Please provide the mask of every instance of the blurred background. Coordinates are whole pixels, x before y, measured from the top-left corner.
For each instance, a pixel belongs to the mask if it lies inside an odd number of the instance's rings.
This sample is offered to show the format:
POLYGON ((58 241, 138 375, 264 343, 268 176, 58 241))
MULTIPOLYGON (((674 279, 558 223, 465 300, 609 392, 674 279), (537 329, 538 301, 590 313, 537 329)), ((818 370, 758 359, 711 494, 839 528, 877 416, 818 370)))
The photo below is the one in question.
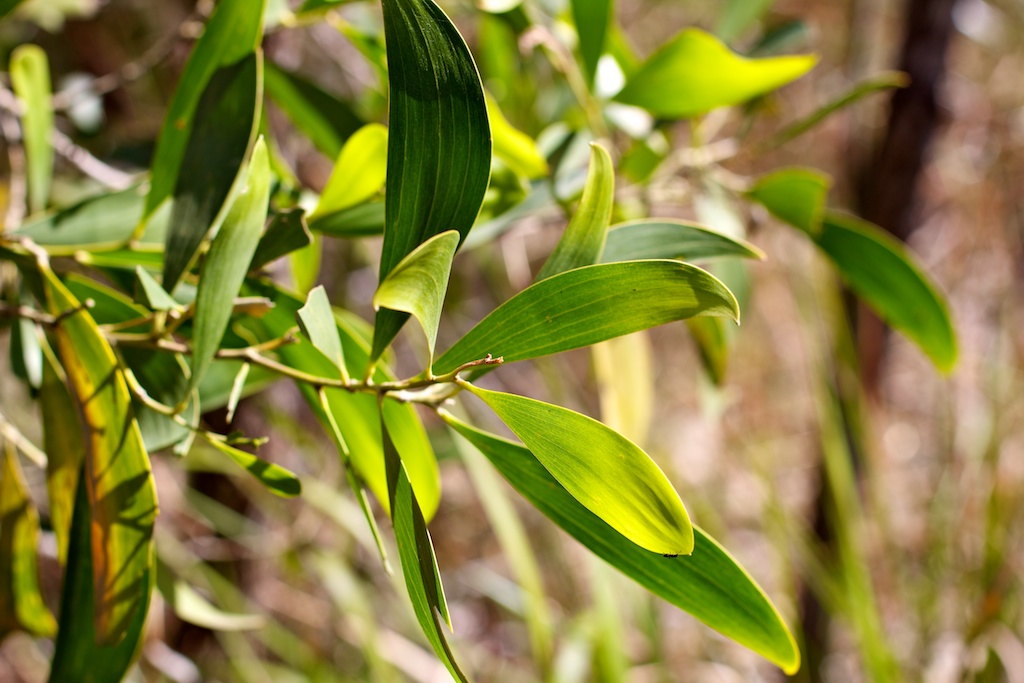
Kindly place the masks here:
MULTIPOLYGON (((748 267, 749 293, 722 377, 713 381, 686 325, 674 324, 596 352, 582 351, 495 372, 488 382, 597 416, 614 411, 670 476, 694 519, 732 551, 780 608, 805 651, 798 681, 1024 681, 1024 546, 1024 334, 1024 4, 1017 0, 870 0, 745 2, 618 0, 615 11, 623 42, 643 58, 686 26, 728 34, 733 49, 817 53, 821 60, 811 74, 745 111, 662 127, 643 141, 658 161, 644 173, 635 141, 616 127, 610 135, 619 170, 618 218, 652 215, 698 219, 724 231, 739 226, 768 257, 748 267), (865 216, 906 241, 949 299, 960 342, 960 364, 943 377, 911 343, 886 331, 850 299, 806 238, 715 190, 785 165, 820 167, 835 179, 829 205, 865 216), (786 146, 761 145, 786 124, 811 113, 861 80, 893 69, 910 73, 910 87, 866 96, 786 146), (697 138, 739 147, 711 178, 658 147, 698 147, 697 138), (609 362, 624 355, 636 361, 628 373, 629 411, 608 404, 609 362), (844 497, 822 463, 834 456, 849 463, 844 497), (753 18, 725 21, 742 4, 753 18)), ((248 480, 225 476, 198 450, 182 461, 165 454, 153 458, 162 510, 156 529, 161 559, 226 611, 187 616, 156 599, 135 681, 446 681, 448 675, 424 644, 400 583, 383 573, 364 521, 345 489, 338 459, 295 389, 284 381, 241 402, 233 427, 271 438, 260 454, 304 476, 304 496, 283 502, 248 480)), ((455 627, 454 645, 479 681, 781 681, 782 671, 645 592, 589 555, 454 444, 434 416, 424 413, 443 467, 443 500, 431 527, 455 627), (495 500, 510 502, 527 534, 526 558, 509 550, 490 522, 495 500), (548 621, 530 622, 521 585, 532 551, 540 570, 548 621)), ((31 41, 45 47, 63 104, 57 123, 74 149, 99 159, 107 172, 134 175, 146 168, 167 104, 209 4, 177 0, 28 0, 0 28, 3 64, 14 46, 31 41)), ((495 15, 499 2, 440 1, 466 36, 485 81, 512 124, 540 141, 562 139, 562 126, 580 132, 564 149, 562 183, 578 182, 592 122, 574 101, 558 55, 574 47, 564 3, 537 1, 548 27, 516 36, 495 15)), ((386 120, 386 79, 370 55, 382 47, 378 4, 357 1, 297 22, 285 0, 271 0, 265 54, 277 67, 305 78, 365 120, 386 120)), ((439 344, 444 346, 529 282, 560 235, 567 216, 557 200, 504 216, 500 238, 482 242, 457 261, 439 344)), ((317 278, 336 302, 369 319, 377 275, 378 240, 327 240, 317 278)), ((321 190, 333 165, 273 102, 266 117, 279 153, 305 189, 321 190)), ((0 682, 45 681, 51 644, 15 633, 0 643, 0 682)), ((0 374, 0 409, 33 438, 34 410, 20 381, 0 374)), ((54 197, 68 205, 96 189, 63 155, 54 197)), ((56 603, 60 572, 45 532, 40 570, 45 595, 56 603)), ((395 361, 403 376, 417 372, 416 344, 403 341, 395 361)), ((495 189, 494 215, 521 198, 495 189)), ((44 486, 39 473, 31 483, 46 521, 44 486)), ((226 429, 225 415, 214 412, 205 420, 226 429)), ((488 425, 478 404, 464 408, 488 425)))

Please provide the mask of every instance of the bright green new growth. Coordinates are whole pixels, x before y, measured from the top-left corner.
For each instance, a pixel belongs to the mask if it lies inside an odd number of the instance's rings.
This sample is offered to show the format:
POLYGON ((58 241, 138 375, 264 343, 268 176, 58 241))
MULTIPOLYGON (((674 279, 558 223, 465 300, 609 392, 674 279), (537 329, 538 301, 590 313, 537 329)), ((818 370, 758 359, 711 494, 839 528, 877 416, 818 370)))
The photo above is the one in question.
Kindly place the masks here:
POLYGON ((649 551, 666 555, 687 555, 693 550, 693 531, 688 516, 678 495, 662 471, 646 453, 625 438, 596 420, 561 407, 514 395, 490 391, 465 383, 464 387, 483 400, 524 443, 559 483, 585 507, 627 538, 649 551))
POLYGON ((54 115, 51 103, 51 86, 48 60, 45 52, 37 45, 27 44, 17 47, 12 54, 10 66, 11 85, 22 106, 21 119, 26 157, 29 211, 33 213, 43 210, 48 202, 53 173, 54 151, 51 139, 54 131, 54 115))

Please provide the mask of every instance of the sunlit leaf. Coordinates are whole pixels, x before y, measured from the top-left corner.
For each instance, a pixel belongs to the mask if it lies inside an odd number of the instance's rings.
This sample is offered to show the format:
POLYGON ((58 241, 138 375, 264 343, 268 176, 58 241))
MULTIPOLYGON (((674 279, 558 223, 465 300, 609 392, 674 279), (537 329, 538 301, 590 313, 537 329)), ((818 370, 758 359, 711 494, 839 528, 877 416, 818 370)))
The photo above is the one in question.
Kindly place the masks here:
POLYGON ((276 495, 287 498, 295 497, 301 494, 301 484, 298 478, 290 471, 280 466, 263 460, 256 456, 229 445, 216 438, 207 438, 207 442, 215 449, 228 457, 258 480, 270 491, 276 495))
POLYGON ((39 588, 36 557, 39 532, 38 514, 28 494, 27 486, 13 445, 0 440, 0 457, 3 461, 0 471, 0 640, 11 631, 22 629, 40 637, 52 637, 56 629, 56 622, 43 602, 39 588))
POLYGON ((514 127, 508 122, 497 103, 490 93, 486 93, 486 102, 493 139, 493 154, 517 174, 532 180, 547 175, 548 169, 547 161, 540 152, 534 140, 514 127))
POLYGON ((956 363, 958 353, 956 336, 946 300, 902 244, 873 224, 850 216, 827 213, 820 233, 814 240, 834 263, 852 290, 877 312, 883 320, 915 342, 941 371, 950 372, 956 363))
POLYGON ((429 239, 414 250, 395 267, 379 286, 372 300, 376 309, 386 308, 411 314, 419 321, 426 336, 430 361, 433 357, 440 316, 448 286, 453 259, 460 240, 459 234, 455 231, 447 231, 429 239))
POLYGON ((313 237, 306 224, 305 213, 303 209, 293 209, 274 214, 256 249, 249 267, 250 271, 254 271, 300 249, 307 247, 312 243, 313 237))
POLYGON ((832 183, 829 176, 819 171, 801 168, 788 168, 776 171, 761 177, 747 193, 750 198, 761 204, 775 217, 811 235, 815 235, 819 232, 826 205, 827 195, 832 183))
POLYGON ((256 614, 241 614, 226 612, 215 606, 185 581, 167 574, 162 565, 158 575, 158 586, 160 593, 179 619, 187 623, 215 631, 244 631, 260 629, 266 626, 266 619, 256 614))
POLYGON ((140 596, 141 601, 126 624, 123 638, 108 644, 102 641, 102 632, 95 627, 101 616, 94 608, 99 604, 94 593, 94 579, 93 568, 97 563, 91 551, 95 547, 103 547, 92 542, 90 506, 84 479, 77 488, 68 557, 62 588, 59 625, 48 683, 65 683, 69 681, 88 681, 92 683, 120 683, 141 651, 142 639, 153 584, 152 549, 149 545, 139 550, 145 557, 147 568, 135 580, 132 590, 140 596))
POLYGON ((336 161, 334 168, 312 216, 319 216, 344 210, 364 202, 379 192, 384 186, 387 173, 387 147, 388 133, 386 128, 379 124, 369 124, 356 132, 346 141, 336 161))
POLYGON ((593 345, 594 370, 600 393, 601 421, 637 445, 644 447, 653 414, 655 395, 652 345, 646 332, 641 331, 593 345))
POLYGON ((190 389, 197 387, 213 359, 225 332, 232 312, 234 299, 238 294, 259 241, 267 215, 270 187, 270 172, 266 145, 261 138, 256 144, 248 169, 244 186, 237 196, 210 248, 203 267, 197 293, 193 337, 193 357, 190 389))
POLYGON ((661 598, 682 609, 717 631, 760 654, 790 673, 799 669, 800 655, 792 636, 775 607, 750 575, 716 542, 699 528, 694 528, 694 547, 692 556, 666 558, 640 548, 584 507, 558 483, 536 457, 527 448, 473 428, 442 410, 442 418, 479 449, 519 493, 545 515, 598 556, 661 598))
POLYGON ((386 465, 391 514, 405 581, 418 622, 436 654, 456 679, 464 683, 469 681, 456 662, 441 625, 441 619, 451 628, 451 622, 432 543, 422 512, 397 449, 390 438, 387 425, 382 418, 383 449, 386 465))
MULTIPOLYGON (((390 105, 386 200, 386 223, 379 275, 381 281, 416 247, 439 232, 455 230, 465 239, 479 211, 487 187, 491 161, 490 129, 482 85, 470 52, 458 31, 433 0, 382 0, 389 69, 390 105)), ((378 312, 372 356, 380 357, 409 316, 387 309, 378 312)))
POLYGON ((759 259, 764 258, 763 252, 749 243, 697 224, 671 219, 642 219, 612 226, 608 233, 601 260, 605 263, 621 261, 647 259, 677 259, 689 261, 697 261, 729 257, 759 259))
MULTIPOLYGON (((146 201, 143 222, 149 218, 166 199, 178 193, 175 188, 179 180, 179 174, 191 172, 183 167, 187 145, 192 137, 194 122, 208 117, 210 113, 199 108, 201 98, 218 71, 241 60, 258 47, 262 37, 264 3, 250 0, 223 0, 217 4, 205 27, 202 37, 196 42, 167 112, 157 142, 153 160, 151 186, 146 201)), ((230 181, 238 167, 238 163, 229 171, 230 181)), ((172 286, 165 281, 166 289, 173 290, 172 286)), ((238 126, 237 121, 232 121, 232 126, 238 126)))
POLYGON ((687 555, 693 550, 693 533, 689 518, 677 493, 663 472, 646 453, 624 437, 598 421, 565 408, 519 396, 486 390, 467 384, 466 388, 483 400, 524 443, 551 474, 576 500, 623 535, 647 550, 665 555, 687 555))
POLYGON ((593 84, 597 71, 598 62, 604 52, 609 28, 614 16, 613 0, 571 0, 571 6, 573 19, 576 26, 579 43, 579 50, 588 84, 593 84))
POLYGON ((600 144, 592 143, 591 148, 590 167, 580 203, 561 239, 543 266, 537 277, 539 281, 568 270, 591 265, 599 261, 604 245, 614 203, 614 169, 610 155, 600 144))
MULTIPOLYGON (((139 612, 144 611, 148 601, 149 588, 147 576, 151 566, 153 524, 158 513, 156 493, 148 457, 138 425, 133 416, 130 394, 111 347, 88 312, 82 311, 68 317, 54 330, 59 355, 75 399, 79 405, 87 433, 85 468, 92 520, 91 531, 98 554, 93 557, 93 585, 96 636, 101 644, 114 644, 122 638, 139 612)), ((42 269, 47 291, 49 312, 54 316, 81 306, 50 270, 42 269)))
POLYGON ((217 229, 228 211, 232 190, 240 180, 240 172, 252 146, 258 126, 262 84, 262 57, 257 51, 235 63, 221 68, 212 76, 195 109, 195 121, 180 161, 180 170, 173 192, 174 199, 165 250, 164 289, 172 293, 188 269, 207 234, 217 229))
POLYGON ((319 286, 311 291, 304 306, 297 312, 297 320, 303 332, 317 350, 321 352, 338 370, 342 379, 347 379, 348 375, 337 325, 335 321, 333 311, 323 286, 319 286))
POLYGON ((54 117, 51 101, 51 88, 48 59, 42 48, 33 44, 23 44, 13 50, 10 66, 11 85, 21 104, 21 121, 24 142, 29 211, 35 213, 45 208, 49 198, 53 172, 54 152, 51 139, 54 131, 54 117))
POLYGON ((738 321, 739 311, 733 294, 714 277, 697 267, 670 260, 653 260, 594 265, 565 272, 534 284, 497 308, 433 363, 436 375, 451 372, 461 365, 487 356, 502 357, 508 362, 529 359, 582 347, 629 333, 696 316, 719 316, 738 321))
POLYGON ((47 454, 47 488, 50 522, 57 540, 57 556, 62 567, 66 563, 77 485, 84 458, 81 424, 74 404, 66 386, 64 374, 48 347, 44 355, 43 378, 39 396, 43 430, 44 449, 47 454))
POLYGON ((644 108, 656 116, 667 118, 688 118, 700 115, 718 107, 737 105, 775 90, 805 74, 815 65, 816 57, 808 55, 747 59, 733 53, 718 38, 697 29, 686 29, 651 56, 615 97, 615 101, 644 108))

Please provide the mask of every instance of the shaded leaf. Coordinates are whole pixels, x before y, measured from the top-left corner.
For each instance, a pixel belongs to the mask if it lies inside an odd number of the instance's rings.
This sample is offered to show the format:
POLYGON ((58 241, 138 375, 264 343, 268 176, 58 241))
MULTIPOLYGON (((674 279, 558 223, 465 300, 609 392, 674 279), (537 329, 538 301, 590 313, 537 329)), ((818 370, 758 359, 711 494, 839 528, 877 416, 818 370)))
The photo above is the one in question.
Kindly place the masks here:
MULTIPOLYGON (((202 36, 194 46, 166 115, 157 141, 152 164, 151 187, 146 199, 143 222, 147 220, 167 198, 178 193, 179 176, 195 170, 185 168, 186 148, 194 136, 194 121, 203 122, 211 113, 200 104, 217 72, 230 65, 237 63, 255 50, 261 41, 264 3, 250 0, 223 0, 218 2, 206 25, 202 36)), ((232 180, 240 164, 235 164, 227 173, 232 180)), ((173 291, 173 285, 165 282, 165 288, 173 291)), ((218 87, 222 88, 226 86, 222 81, 218 87)), ((205 126, 215 122, 206 121, 205 126)))
POLYGON ((792 636, 775 607, 750 575, 713 539, 698 528, 694 529, 694 550, 691 556, 668 558, 646 551, 630 541, 584 507, 558 483, 536 457, 527 448, 478 430, 441 411, 442 418, 483 453, 518 492, 545 515, 598 556, 661 598, 682 609, 717 631, 760 654, 792 674, 799 668, 800 655, 792 636))
POLYGON ((572 0, 570 4, 579 42, 579 50, 588 84, 593 85, 597 71, 598 63, 604 51, 610 25, 613 21, 614 13, 612 0, 572 0))
POLYGON ((76 491, 84 457, 84 448, 81 425, 76 408, 68 391, 63 373, 48 347, 44 354, 43 379, 39 395, 43 432, 44 449, 47 454, 47 488, 50 523, 56 537, 58 560, 62 566, 66 564, 76 491))
POLYGON ((621 435, 596 420, 564 408, 520 396, 485 390, 467 383, 463 386, 483 400, 522 441, 558 482, 581 504, 634 543, 652 552, 669 555, 689 555, 693 548, 693 532, 689 518, 677 493, 663 472, 645 452, 621 435))
POLYGON ((834 263, 852 290, 878 313, 883 320, 915 342, 941 371, 950 372, 956 363, 958 353, 956 336, 946 300, 903 245, 873 224, 850 216, 827 213, 821 231, 814 241, 834 263))
MULTIPOLYGON (((390 106, 386 200, 386 223, 379 275, 381 281, 416 247, 441 231, 456 230, 464 240, 479 211, 488 183, 491 160, 490 128, 482 85, 470 52, 458 31, 433 0, 382 0, 389 70, 390 106)), ((385 309, 378 312, 371 357, 379 358, 408 318, 408 314, 385 309)))
MULTIPOLYGON (((93 556, 93 589, 96 638, 103 645, 116 644, 125 634, 138 614, 148 603, 148 574, 151 568, 153 524, 158 513, 156 493, 147 452, 131 407, 131 398, 111 347, 89 313, 82 311, 66 318, 54 331, 60 358, 85 423, 86 437, 85 477, 91 509, 93 543, 100 553, 93 556)), ((46 285, 49 311, 52 315, 80 307, 79 303, 50 270, 41 268, 46 285)))
POLYGON ((519 175, 532 180, 546 176, 548 172, 547 162, 532 138, 515 128, 508 122, 494 98, 486 92, 486 103, 493 140, 493 154, 514 172, 519 175))
POLYGON ((332 308, 323 285, 312 290, 307 298, 306 304, 297 313, 296 318, 303 332, 317 350, 321 352, 337 369, 342 379, 347 381, 348 375, 337 325, 334 316, 332 308))
POLYGON ((313 217, 345 210, 364 202, 379 192, 384 186, 387 173, 387 147, 388 133, 386 128, 379 124, 368 124, 354 133, 345 143, 337 158, 333 171, 321 195, 313 217))
POLYGON ((734 297, 725 286, 711 275, 695 266, 667 260, 653 260, 594 265, 565 272, 534 284, 497 308, 440 357, 433 366, 436 374, 449 373, 465 363, 483 358, 488 354, 504 357, 506 362, 525 360, 581 347, 662 324, 696 316, 719 316, 738 321, 739 311, 734 297))
POLYGON ((21 121, 25 151, 26 177, 28 188, 28 207, 30 214, 43 210, 48 202, 53 173, 54 151, 51 140, 54 130, 54 117, 51 101, 51 86, 48 59, 42 48, 33 44, 24 44, 15 48, 11 55, 10 70, 11 85, 21 104, 21 121))
POLYGON ((687 326, 697 345, 702 364, 710 380, 717 386, 721 386, 724 382, 727 370, 732 339, 727 328, 720 319, 710 318, 695 318, 686 321, 687 326))
POLYGON ((0 441, 0 457, 3 461, 0 471, 0 639, 13 630, 23 629, 38 637, 52 637, 56 630, 56 622, 44 603, 39 590, 36 556, 39 532, 38 514, 28 494, 27 486, 13 445, 0 441))
POLYGON ((414 250, 396 266, 378 287, 373 299, 375 309, 385 308, 411 314, 419 321, 426 337, 429 355, 428 369, 432 361, 441 312, 448 286, 453 259, 460 240, 459 234, 453 230, 444 232, 429 239, 414 250))
POLYGON ((221 228, 213 241, 203 267, 197 292, 193 330, 193 353, 190 389, 197 387, 213 359, 224 335, 232 312, 234 299, 238 294, 259 241, 267 215, 270 187, 270 171, 266 146, 261 137, 256 145, 248 168, 244 187, 236 197, 221 228))
POLYGON ((653 414, 655 395, 652 345, 646 332, 642 331, 606 341, 593 346, 594 371, 600 393, 601 421, 620 434, 639 446, 644 447, 653 414))
POLYGON ((183 310, 183 306, 171 297, 153 277, 141 266, 137 266, 135 270, 136 279, 135 300, 153 311, 183 310))
POLYGON ((378 235, 383 233, 385 220, 385 203, 373 201, 341 211, 321 216, 310 220, 310 229, 317 232, 334 237, 347 237, 352 238, 378 235))
POLYGON ((274 214, 256 249, 249 267, 249 271, 254 271, 300 249, 307 247, 312 243, 313 237, 308 228, 306 222, 304 209, 297 208, 274 214))
POLYGON ((609 230, 601 259, 603 263, 647 259, 675 259, 694 261, 731 257, 758 259, 764 258, 763 252, 746 241, 734 238, 701 225, 672 219, 642 219, 616 225, 609 230))
POLYGON ((603 249, 614 203, 614 169, 610 155, 601 145, 592 142, 591 149, 590 166, 581 201, 562 237, 538 274, 537 282, 565 271, 594 264, 599 260, 603 249))
POLYGON ((195 110, 196 120, 181 158, 180 171, 173 192, 174 200, 165 249, 164 289, 172 293, 188 269, 205 237, 219 226, 227 212, 230 198, 255 137, 261 101, 262 61, 260 53, 252 53, 236 63, 220 68, 211 78, 195 110))
POLYGON ((280 466, 261 459, 256 456, 229 445, 215 438, 206 438, 207 442, 219 452, 227 456, 257 479, 270 491, 276 495, 287 498, 295 497, 301 494, 301 482, 292 472, 280 466))
POLYGON ((776 171, 761 177, 747 193, 750 198, 761 204, 775 217, 811 235, 817 234, 824 214, 828 192, 832 183, 831 179, 828 175, 814 169, 788 168, 776 171))
POLYGON ((697 29, 690 28, 683 31, 652 55, 628 81, 614 99, 619 102, 644 108, 656 116, 667 118, 688 118, 700 115, 719 107, 737 105, 775 90, 805 74, 815 65, 816 57, 808 55, 747 59, 732 52, 717 38, 697 29))

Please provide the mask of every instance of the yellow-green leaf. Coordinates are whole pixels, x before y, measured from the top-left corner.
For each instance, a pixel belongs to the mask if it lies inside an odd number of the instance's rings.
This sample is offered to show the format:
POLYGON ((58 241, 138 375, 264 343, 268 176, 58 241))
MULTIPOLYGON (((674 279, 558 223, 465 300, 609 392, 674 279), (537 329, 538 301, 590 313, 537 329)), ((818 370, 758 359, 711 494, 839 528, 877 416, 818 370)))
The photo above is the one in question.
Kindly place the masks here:
POLYGON ((387 163, 388 133, 386 128, 379 124, 368 124, 352 135, 344 144, 316 208, 311 217, 318 217, 353 207, 371 198, 383 188, 387 173, 387 163))
POLYGON ((486 102, 493 139, 493 154, 514 172, 519 175, 532 180, 546 176, 548 172, 548 164, 532 138, 514 127, 508 122, 493 96, 486 92, 486 102))
POLYGON ((52 355, 52 351, 47 347, 44 351, 43 379, 39 394, 43 431, 44 448, 47 454, 47 487, 51 525, 56 536, 58 560, 62 566, 66 564, 68 547, 78 480, 84 457, 84 448, 81 425, 76 408, 68 391, 63 370, 52 355))
POLYGON ((10 66, 10 76, 13 89, 20 101, 22 109, 21 115, 26 161, 29 207, 31 213, 42 211, 48 202, 53 171, 54 151, 51 140, 54 129, 54 116, 51 104, 51 86, 48 59, 42 48, 32 43, 16 47, 12 54, 10 66))
POLYGON ((612 226, 609 230, 601 259, 605 263, 645 259, 676 259, 688 261, 702 261, 721 258, 739 258, 764 259, 764 253, 755 246, 743 240, 735 238, 701 225, 672 219, 652 219, 633 221, 612 226))
POLYGON ((258 480, 269 490, 276 495, 287 498, 295 497, 301 494, 301 482, 292 472, 278 465, 265 461, 254 455, 233 447, 216 438, 206 438, 207 442, 215 449, 228 457, 258 480))
POLYGON ((828 175, 814 169, 796 168, 779 169, 760 178, 747 193, 750 198, 761 204, 775 217, 811 235, 819 234, 822 219, 825 211, 827 196, 832 183, 831 179, 828 175))

